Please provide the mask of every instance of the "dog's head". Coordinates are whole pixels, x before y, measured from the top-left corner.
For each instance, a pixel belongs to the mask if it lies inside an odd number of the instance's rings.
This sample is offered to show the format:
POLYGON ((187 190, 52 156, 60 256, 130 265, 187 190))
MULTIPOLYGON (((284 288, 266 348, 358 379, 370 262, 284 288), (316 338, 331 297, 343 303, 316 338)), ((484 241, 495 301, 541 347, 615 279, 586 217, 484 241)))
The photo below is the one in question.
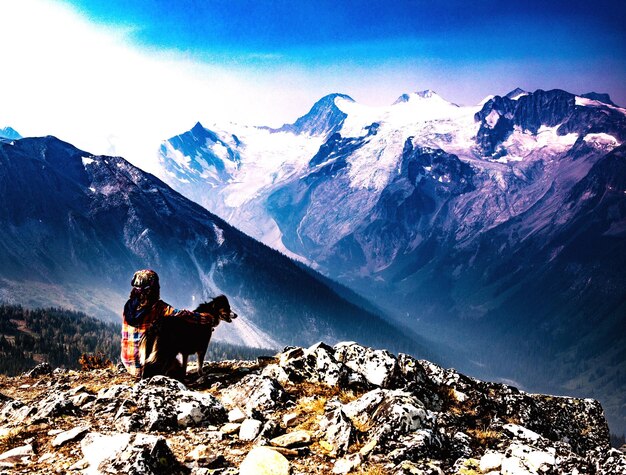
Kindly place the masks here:
POLYGON ((220 295, 209 302, 205 302, 199 305, 195 310, 196 312, 203 313, 207 313, 219 317, 219 319, 228 322, 233 322, 231 321, 239 316, 231 310, 230 304, 226 296, 220 295))

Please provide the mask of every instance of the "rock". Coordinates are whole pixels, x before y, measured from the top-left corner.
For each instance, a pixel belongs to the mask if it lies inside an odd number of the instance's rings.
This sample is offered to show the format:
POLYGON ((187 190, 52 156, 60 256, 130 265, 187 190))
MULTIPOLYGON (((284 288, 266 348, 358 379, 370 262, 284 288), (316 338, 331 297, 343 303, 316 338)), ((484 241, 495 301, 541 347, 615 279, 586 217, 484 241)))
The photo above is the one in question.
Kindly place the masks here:
POLYGON ((254 419, 245 419, 241 425, 239 432, 239 440, 250 441, 256 439, 260 432, 263 424, 261 421, 254 419))
POLYGON ((52 392, 49 396, 37 404, 35 412, 31 416, 32 422, 37 422, 43 419, 75 414, 79 410, 67 396, 66 392, 52 392))
POLYGON ((44 453, 46 454, 41 455, 37 461, 39 464, 45 463, 51 460, 55 459, 55 454, 50 452, 44 453))
POLYGON ((255 412, 265 413, 278 407, 288 398, 282 386, 277 381, 267 377, 252 374, 246 376, 239 382, 223 390, 221 396, 222 403, 229 407, 233 408, 238 407, 248 416, 253 416, 255 412))
POLYGON ((86 435, 81 442, 81 448, 84 458, 89 466, 89 473, 98 474, 98 468, 102 462, 108 458, 114 457, 124 449, 129 443, 131 438, 131 434, 117 434, 105 435, 93 432, 86 435))
POLYGON ((507 472, 507 462, 515 458, 520 460, 520 465, 528 469, 532 473, 550 473, 553 469, 556 461, 555 457, 556 451, 553 447, 546 450, 539 450, 520 444, 512 444, 507 450, 502 461, 502 470, 507 472))
POLYGON ((396 471, 395 470, 394 475, 445 475, 444 472, 436 461, 428 460, 421 460, 417 462, 405 461, 399 464, 396 471))
POLYGON ((601 461, 599 465, 597 474, 601 475, 626 474, 626 457, 622 451, 615 449, 610 449, 601 461))
POLYGON ((307 445, 311 443, 311 434, 307 431, 301 430, 285 434, 281 436, 274 438, 270 441, 271 445, 281 447, 291 447, 298 446, 307 445))
POLYGON ((58 434, 52 442, 52 447, 59 447, 67 442, 75 440, 79 438, 85 434, 90 428, 89 426, 79 426, 72 429, 58 434))
POLYGON ((1 454, 0 455, 0 467, 11 468, 17 465, 22 465, 27 464, 31 461, 31 457, 33 457, 34 453, 32 445, 28 444, 26 445, 14 448, 1 454))
POLYGON ((376 389, 367 393, 360 398, 348 404, 344 405, 342 409, 345 413, 349 417, 362 428, 371 430, 372 435, 378 439, 393 438, 421 428, 431 427, 435 424, 436 417, 431 411, 427 410, 419 399, 410 393, 399 390, 376 389))
POLYGON ((367 456, 375 449, 378 444, 378 442, 375 438, 371 438, 364 446, 359 449, 359 453, 362 457, 366 457, 367 456))
POLYGON ((228 412, 228 421, 232 423, 238 423, 242 422, 246 419, 246 415, 238 408, 235 408, 228 412))
POLYGON ((89 402, 95 400, 95 396, 91 394, 85 393, 87 392, 83 392, 74 396, 70 399, 73 405, 77 407, 81 407, 88 403, 89 402))
POLYGON ((392 461, 397 462, 404 460, 413 460, 433 458, 437 458, 441 456, 443 444, 438 434, 428 429, 420 429, 405 435, 387 438, 385 442, 386 458, 392 461))
POLYGON ((119 410, 117 417, 119 420, 116 426, 127 431, 145 430, 150 431, 165 431, 187 426, 204 426, 220 424, 227 419, 226 410, 218 400, 210 394, 187 390, 185 386, 176 380, 163 376, 156 376, 147 380, 143 380, 133 388, 130 398, 134 403, 134 407, 122 405, 119 410))
POLYGON ((233 434, 239 431, 242 424, 240 423, 225 423, 220 430, 222 433, 228 435, 233 434))
POLYGON ((398 387, 398 383, 397 378, 400 372, 397 359, 394 355, 385 350, 375 350, 357 344, 352 342, 343 342, 335 345, 335 358, 357 373, 361 374, 370 384, 384 388, 398 387))
POLYGON ((282 422, 283 427, 291 427, 297 423, 298 414, 294 413, 288 413, 283 415, 282 422))
POLYGON ((324 448, 330 448, 331 455, 341 455, 347 452, 350 445, 354 440, 355 436, 355 430, 351 421, 340 407, 324 415, 319 424, 318 436, 328 444, 324 448))
POLYGON ((202 444, 197 446, 190 452, 186 456, 184 460, 196 462, 207 468, 213 469, 224 468, 227 464, 227 462, 223 455, 218 453, 207 446, 207 445, 202 444))
POLYGON ((300 348, 289 348, 278 355, 278 363, 268 365, 265 369, 263 374, 273 377, 282 382, 290 381, 297 382, 308 381, 314 383, 321 383, 330 386, 342 385, 346 381, 347 375, 347 368, 335 359, 333 348, 321 342, 306 349, 300 348))
POLYGON ((38 410, 36 408, 25 404, 18 400, 11 400, 6 402, 0 411, 0 420, 6 423, 12 424, 15 423, 21 423, 26 420, 38 410))
MULTIPOLYGON (((237 475, 237 467, 228 466, 228 460, 241 460, 251 445, 265 446, 271 456, 291 456, 294 474, 315 473, 358 472, 379 468, 392 475, 483 474, 550 475, 612 475, 626 473, 626 454, 608 447, 608 431, 598 403, 592 400, 529 394, 507 385, 479 381, 428 362, 400 354, 397 358, 353 343, 343 343, 333 349, 321 343, 308 348, 289 348, 263 369, 258 363, 230 362, 223 365, 229 373, 209 392, 193 391, 177 381, 162 376, 128 385, 112 385, 92 394, 90 377, 106 387, 105 377, 111 372, 73 373, 28 379, 29 388, 21 388, 22 376, 10 386, 16 399, 0 398, 0 436, 7 446, 13 440, 39 447, 43 452, 23 458, 6 455, 5 467, 26 461, 32 463, 21 471, 105 473, 179 473, 237 475), (116 427, 120 433, 102 435, 79 426, 67 432, 60 429, 78 416, 103 431, 116 427), (277 380, 267 376, 266 369, 273 365, 272 372, 286 374, 289 395, 277 380), (171 453, 166 440, 185 458, 188 468, 181 465, 171 453), (75 464, 77 446, 83 448, 84 458, 75 464), (158 430, 165 439, 145 432, 158 430), (371 367, 362 357, 375 357, 371 367), (67 443, 84 435, 80 444, 67 443), (315 439, 320 450, 309 446, 315 439), (239 434, 240 440, 223 434, 239 434), (70 415, 61 423, 55 418, 70 415), (366 459, 369 467, 358 467, 366 459), (314 429, 313 433, 296 429, 314 429)), ((255 474, 264 473, 247 467, 257 452, 251 451, 241 468, 255 474)), ((205 383, 194 381, 195 387, 208 388, 205 383)))
POLYGON ((179 475, 188 474, 191 470, 178 462, 169 448, 164 438, 145 434, 137 434, 133 436, 129 434, 122 434, 104 435, 90 432, 83 440, 81 446, 85 460, 89 463, 86 474, 111 473, 123 473, 129 475, 141 475, 145 474, 156 475, 179 475))
POLYGON ((355 454, 352 454, 336 461, 333 467, 332 473, 337 474, 346 474, 352 471, 361 465, 361 459, 359 453, 355 454))
POLYGON ((274 450, 266 447, 256 447, 251 450, 241 464, 239 468, 239 475, 290 475, 290 470, 289 461, 281 454, 274 450))
POLYGON ((492 451, 487 451, 481 458, 479 463, 479 467, 482 473, 487 473, 493 471, 498 471, 502 464, 502 460, 504 455, 500 453, 492 451))
POLYGON ((46 362, 42 362, 29 371, 23 374, 28 377, 36 377, 44 375, 52 374, 54 370, 53 369, 50 364, 46 362))

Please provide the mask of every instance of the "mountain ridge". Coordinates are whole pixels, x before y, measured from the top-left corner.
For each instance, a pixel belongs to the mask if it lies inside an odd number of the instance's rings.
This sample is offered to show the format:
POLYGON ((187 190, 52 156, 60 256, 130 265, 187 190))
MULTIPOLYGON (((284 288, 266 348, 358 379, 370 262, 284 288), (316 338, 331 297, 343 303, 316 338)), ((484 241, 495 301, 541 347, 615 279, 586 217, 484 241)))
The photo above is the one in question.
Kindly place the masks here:
POLYGON ((0 211, 0 260, 2 293, 27 304, 72 302, 72 306, 100 316, 106 314, 116 320, 128 292, 128 279, 136 269, 150 267, 160 273, 164 298, 178 306, 187 306, 221 292, 226 293, 242 317, 241 322, 218 329, 218 338, 264 347, 276 346, 280 342, 346 335, 383 337, 419 352, 420 345, 403 336, 384 320, 343 300, 309 272, 305 273, 288 258, 249 238, 216 216, 172 190, 155 177, 136 168, 120 157, 93 156, 53 137, 21 139, 13 144, 0 144, 0 189, 3 201, 11 204, 0 211), (26 295, 22 297, 20 279, 28 282, 26 295), (30 200, 19 199, 26 189, 30 200))
MULTIPOLYGON (((518 88, 503 96, 495 95, 477 106, 459 107, 447 103, 430 108, 410 101, 376 109, 342 101, 343 127, 320 139, 315 151, 284 152, 292 157, 288 165, 270 171, 275 178, 245 199, 245 220, 264 224, 249 232, 273 247, 283 246, 327 275, 373 300, 405 324, 417 326, 432 337, 452 340, 459 348, 470 344, 489 372, 477 375, 513 379, 546 388, 550 383, 536 368, 562 368, 550 391, 565 392, 580 385, 595 393, 607 387, 604 398, 619 392, 608 379, 593 386, 589 380, 600 366, 623 384, 613 352, 619 353, 626 344, 603 327, 596 330, 586 322, 597 321, 596 308, 612 328, 625 326, 620 297, 626 290, 626 285, 618 270, 626 251, 623 232, 625 194, 621 178, 613 181, 603 167, 621 177, 626 172, 619 167, 626 136, 626 109, 611 105, 609 97, 593 93, 578 95, 560 90, 526 92, 518 88), (585 340, 594 341, 596 367, 580 372, 584 345, 570 328, 586 328, 585 340), (589 213, 583 207, 606 195, 614 197, 589 213), (503 361, 498 355, 511 349, 512 357, 503 361), (606 243, 611 252, 593 254, 606 243), (501 340, 493 326, 507 336, 501 340), (526 343, 529 334, 537 340, 526 343)), ((227 216, 230 208, 226 198, 236 192, 230 183, 221 183, 208 206, 227 216)), ((610 405, 612 423, 626 429, 626 417, 617 398, 610 405)), ((293 133, 289 136, 313 147, 310 135, 293 133)), ((255 160, 242 154, 241 171, 255 160)), ((251 135, 239 137, 249 146, 257 139, 251 135)), ((167 180, 176 188, 175 176, 167 180)), ((199 191, 193 199, 203 199, 199 191)))

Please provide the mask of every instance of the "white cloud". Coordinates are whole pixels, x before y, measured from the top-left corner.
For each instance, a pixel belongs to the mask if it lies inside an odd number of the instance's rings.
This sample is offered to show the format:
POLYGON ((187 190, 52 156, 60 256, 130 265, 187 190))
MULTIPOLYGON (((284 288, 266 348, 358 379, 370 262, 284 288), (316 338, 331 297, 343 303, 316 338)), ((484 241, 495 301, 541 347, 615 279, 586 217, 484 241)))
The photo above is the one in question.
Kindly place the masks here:
POLYGON ((194 62, 175 53, 142 49, 132 45, 128 29, 96 26, 67 5, 40 0, 2 1, 2 14, 0 20, 0 44, 4 45, 1 61, 0 88, 2 99, 0 103, 0 125, 10 125, 25 136, 54 135, 92 153, 121 155, 149 170, 160 141, 190 128, 198 120, 212 121, 241 119, 262 122, 261 114, 271 112, 267 97, 262 95, 262 89, 267 86, 267 78, 256 78, 251 73, 243 81, 241 75, 223 68, 194 62))

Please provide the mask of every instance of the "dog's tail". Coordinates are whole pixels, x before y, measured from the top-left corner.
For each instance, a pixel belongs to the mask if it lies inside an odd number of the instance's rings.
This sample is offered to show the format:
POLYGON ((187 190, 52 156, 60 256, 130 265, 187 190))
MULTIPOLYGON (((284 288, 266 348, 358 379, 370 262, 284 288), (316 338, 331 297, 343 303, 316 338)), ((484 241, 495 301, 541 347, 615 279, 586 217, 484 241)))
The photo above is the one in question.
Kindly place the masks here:
POLYGON ((155 344, 156 340, 154 333, 154 329, 150 328, 143 334, 140 340, 139 345, 139 349, 140 363, 143 369, 148 364, 152 364, 156 362, 158 357, 158 349, 155 344))

